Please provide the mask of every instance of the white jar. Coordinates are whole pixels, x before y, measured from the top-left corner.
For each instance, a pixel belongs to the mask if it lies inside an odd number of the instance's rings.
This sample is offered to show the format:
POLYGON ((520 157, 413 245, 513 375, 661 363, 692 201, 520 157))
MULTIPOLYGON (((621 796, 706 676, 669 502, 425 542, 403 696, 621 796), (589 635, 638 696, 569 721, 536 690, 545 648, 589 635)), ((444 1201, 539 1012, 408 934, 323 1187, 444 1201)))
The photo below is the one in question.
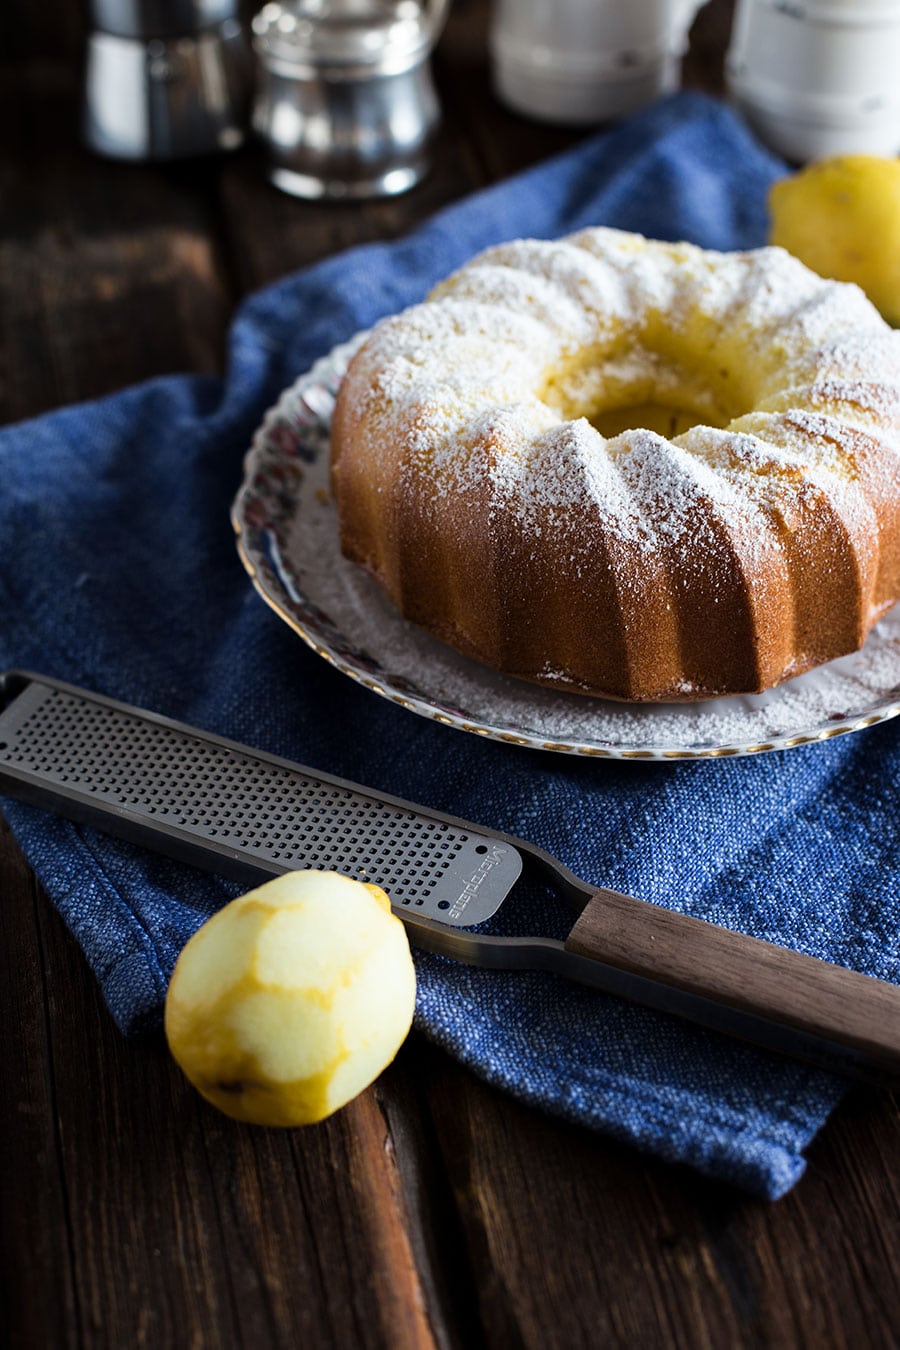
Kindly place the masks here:
POLYGON ((790 160, 801 162, 845 153, 896 154, 900 149, 900 0, 738 0, 726 65, 727 84, 731 95, 749 123, 769 146, 790 160))
POLYGON ((494 87, 499 98, 514 110, 540 120, 572 124, 590 124, 625 115, 679 86, 681 61, 691 23, 704 0, 494 0, 490 37, 494 87))

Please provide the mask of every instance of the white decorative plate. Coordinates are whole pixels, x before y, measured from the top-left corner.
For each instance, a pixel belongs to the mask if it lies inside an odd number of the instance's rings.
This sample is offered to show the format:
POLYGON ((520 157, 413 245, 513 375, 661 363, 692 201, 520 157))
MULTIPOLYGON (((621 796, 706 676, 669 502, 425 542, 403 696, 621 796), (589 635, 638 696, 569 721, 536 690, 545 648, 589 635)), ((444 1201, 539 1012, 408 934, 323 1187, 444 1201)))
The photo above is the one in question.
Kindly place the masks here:
POLYGON ((742 755, 791 747, 862 729, 900 714, 900 604, 879 623, 861 652, 830 663, 764 694, 668 705, 625 704, 547 690, 501 676, 463 657, 403 620, 370 578, 340 554, 336 514, 329 490, 329 430, 336 389, 362 334, 321 360, 291 387, 267 415, 246 458, 244 482, 231 509, 239 553, 260 595, 319 655, 375 693, 417 713, 463 731, 542 750, 618 759, 661 760, 742 755))

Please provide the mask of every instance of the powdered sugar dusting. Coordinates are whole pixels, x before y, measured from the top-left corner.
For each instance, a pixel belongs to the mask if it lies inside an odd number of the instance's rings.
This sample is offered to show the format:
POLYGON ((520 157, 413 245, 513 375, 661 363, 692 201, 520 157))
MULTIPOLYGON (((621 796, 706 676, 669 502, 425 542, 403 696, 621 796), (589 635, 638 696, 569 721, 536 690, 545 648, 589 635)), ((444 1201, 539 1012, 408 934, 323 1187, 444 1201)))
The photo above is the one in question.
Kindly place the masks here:
POLYGON ((740 556, 751 567, 779 551, 764 513, 788 520, 801 502, 804 481, 820 492, 835 488, 852 539, 873 522, 861 490, 847 491, 852 431, 878 432, 900 466, 898 335, 890 332, 859 288, 823 281, 780 248, 722 254, 597 227, 558 241, 517 240, 488 249, 435 289, 428 301, 378 325, 358 358, 346 393, 358 425, 367 429, 365 452, 372 476, 392 477, 401 444, 400 477, 420 485, 427 478, 436 497, 489 483, 488 512, 501 510, 538 535, 548 511, 571 510, 602 523, 611 536, 650 552, 665 543, 689 559, 697 541, 698 502, 706 503, 731 530, 740 556), (684 396, 686 390, 697 407, 700 424, 672 441, 640 430, 606 440, 579 409, 684 396), (722 420, 732 441, 724 449, 722 420))
POLYGON ((336 514, 329 490, 328 432, 333 392, 347 356, 338 351, 287 392, 256 438, 233 514, 244 562, 275 610, 320 654, 379 694, 421 714, 504 742, 569 753, 616 758, 658 759, 747 753, 792 746, 868 725, 900 712, 900 605, 874 628, 863 651, 798 677, 765 694, 672 705, 631 705, 560 693, 505 678, 463 658, 403 620, 375 584, 340 554, 336 514))
POLYGON ((759 688, 860 641, 877 612, 900 592, 894 555, 900 521, 891 495, 900 474, 900 344, 859 289, 823 280, 780 249, 722 254, 596 228, 560 241, 519 240, 488 250, 435 289, 429 300, 379 325, 352 364, 339 396, 335 477, 348 551, 378 575, 398 606, 499 668, 529 676, 550 668, 596 691, 610 689, 648 699, 720 689, 759 688), (545 612, 531 615, 537 596, 545 612))

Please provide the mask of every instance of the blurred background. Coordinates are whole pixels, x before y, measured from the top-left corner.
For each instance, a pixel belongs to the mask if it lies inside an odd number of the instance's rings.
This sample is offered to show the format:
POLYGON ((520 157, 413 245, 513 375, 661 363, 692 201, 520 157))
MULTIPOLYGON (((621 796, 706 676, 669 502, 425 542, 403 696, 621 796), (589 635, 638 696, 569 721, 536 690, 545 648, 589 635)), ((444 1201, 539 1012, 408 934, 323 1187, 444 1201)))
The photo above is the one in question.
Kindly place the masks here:
MULTIPOLYGON (((98 395, 159 372, 182 368, 210 372, 221 370, 223 321, 240 295, 332 251, 366 239, 391 238, 459 196, 571 145, 594 128, 527 118, 500 100, 494 91, 488 38, 495 10, 489 0, 453 0, 429 65, 443 117, 429 151, 430 173, 403 197, 377 197, 352 203, 321 201, 311 206, 270 185, 264 149, 251 134, 238 150, 181 160, 132 164, 88 151, 83 128, 87 53, 95 27, 87 1, 50 0, 38 7, 26 0, 8 0, 0 9, 0 89, 5 147, 0 153, 0 280, 8 297, 0 321, 5 331, 0 417, 9 421, 80 398, 98 395), (121 331, 125 313, 147 336, 140 345, 121 331)), ((722 90, 722 56, 731 24, 731 0, 712 0, 697 13, 680 73, 684 85, 722 90)), ((251 20, 259 7, 240 0, 239 16, 249 45, 251 20)))
POLYGON ((863 7, 841 0, 634 0, 628 4, 576 0, 306 0, 260 5, 242 0, 8 0, 0 12, 0 96, 5 136, 0 139, 0 281, 7 294, 0 416, 12 420, 172 369, 220 371, 227 315, 245 292, 347 245, 403 233, 447 202, 547 157, 677 87, 701 89, 734 102, 762 141, 794 163, 850 150, 894 156, 900 140, 900 5, 874 0, 863 7), (125 314, 147 334, 139 345, 120 330, 125 314))

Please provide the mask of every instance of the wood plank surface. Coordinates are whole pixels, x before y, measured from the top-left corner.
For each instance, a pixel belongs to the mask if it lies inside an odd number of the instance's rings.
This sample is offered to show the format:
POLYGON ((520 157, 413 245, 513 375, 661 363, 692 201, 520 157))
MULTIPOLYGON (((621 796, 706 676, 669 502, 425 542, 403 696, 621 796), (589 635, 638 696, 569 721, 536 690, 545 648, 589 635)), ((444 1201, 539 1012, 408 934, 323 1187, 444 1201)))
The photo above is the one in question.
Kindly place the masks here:
MULTIPOLYGON (((187 1087, 158 1035, 126 1042, 115 1030, 83 958, 0 822, 0 1063, 5 1090, 0 1108, 0 1341, 14 1347, 439 1347, 443 1350, 518 1347, 891 1347, 900 1321, 900 1103, 896 1094, 853 1091, 811 1149, 808 1175, 783 1201, 769 1205, 522 1106, 486 1085, 416 1034, 376 1085, 328 1122, 296 1133, 255 1130, 228 1122, 187 1087)), ((206 165, 174 168, 112 166, 81 149, 77 129, 83 14, 59 0, 37 7, 9 0, 0 51, 0 115, 11 132, 0 149, 0 420, 14 420, 168 370, 220 371, 229 316, 245 291, 333 251, 368 239, 395 237, 446 203, 576 142, 582 132, 534 125, 503 109, 490 94, 485 46, 488 0, 456 0, 435 64, 446 118, 433 175, 407 197, 358 207, 301 204, 267 185, 251 149, 206 165)), ((685 71, 691 83, 718 89, 732 6, 715 0, 699 14, 685 71)))

